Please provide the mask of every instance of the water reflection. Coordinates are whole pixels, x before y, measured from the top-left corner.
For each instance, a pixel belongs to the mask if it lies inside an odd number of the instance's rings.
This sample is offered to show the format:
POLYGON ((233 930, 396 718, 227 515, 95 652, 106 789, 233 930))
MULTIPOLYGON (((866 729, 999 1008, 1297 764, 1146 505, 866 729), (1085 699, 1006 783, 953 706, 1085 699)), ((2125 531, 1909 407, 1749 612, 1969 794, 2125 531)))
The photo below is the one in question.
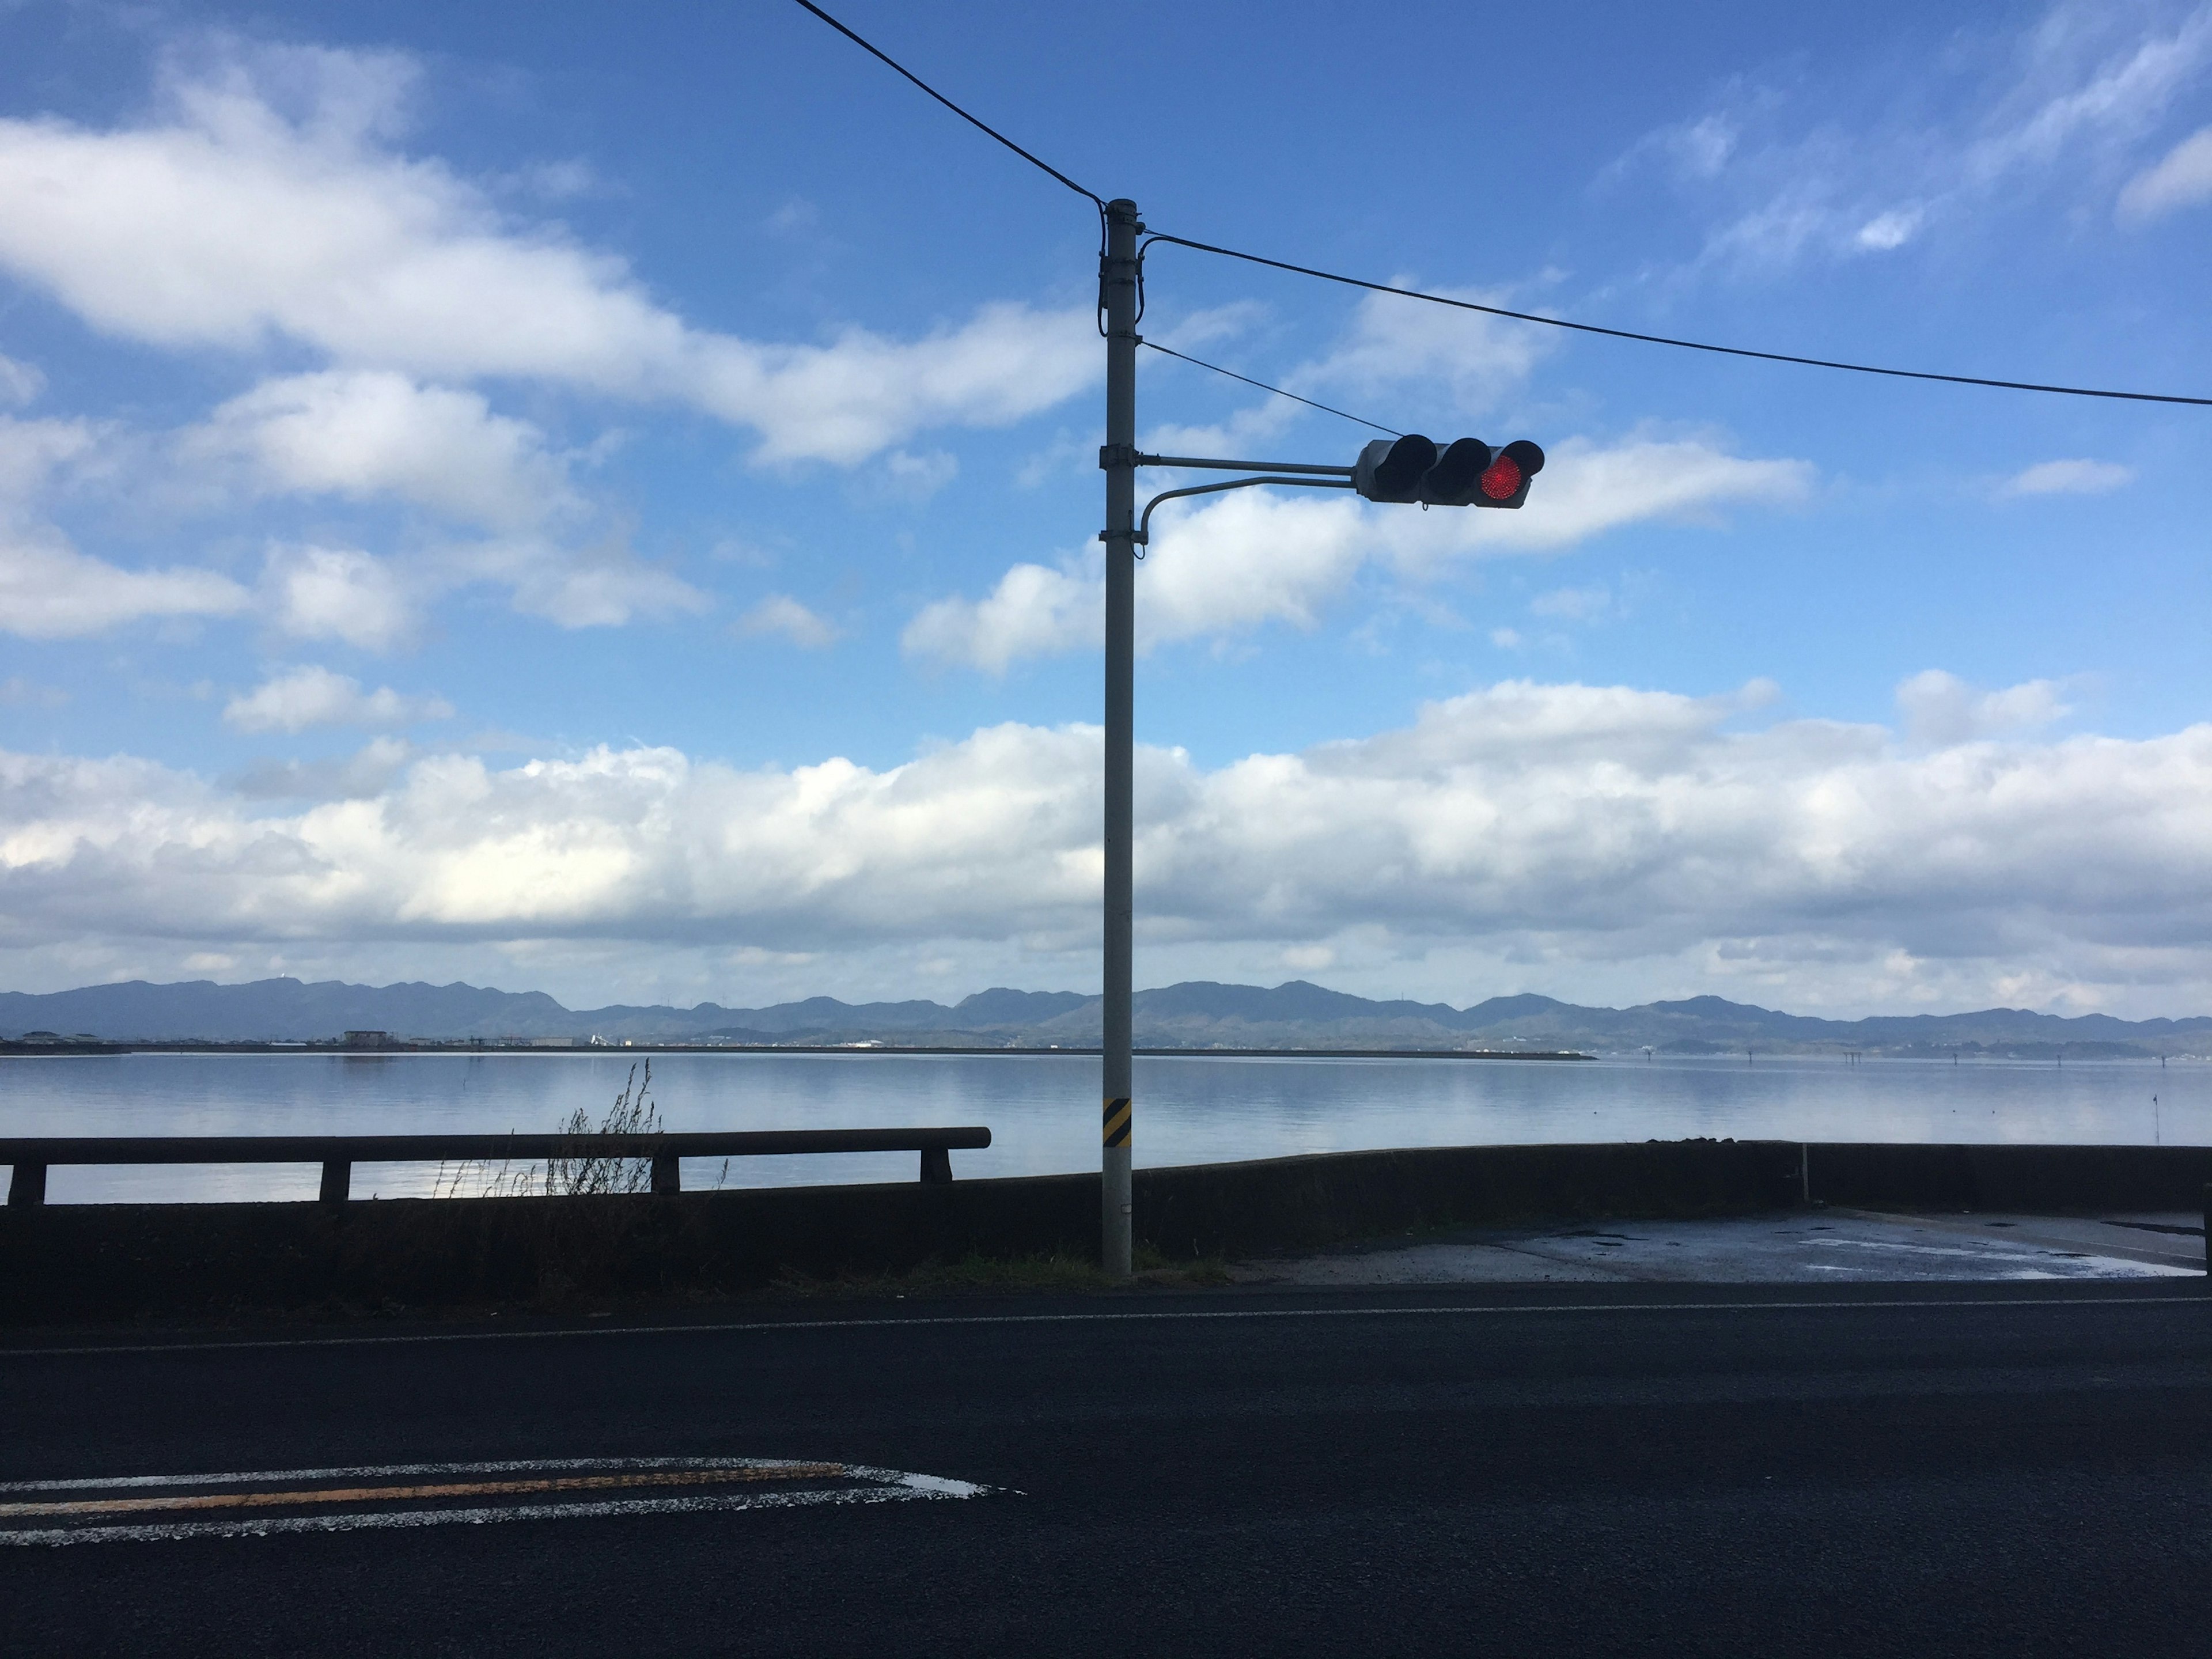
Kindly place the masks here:
MULTIPOLYGON (((2212 1064, 1871 1061, 1856 1066, 1824 1059, 1626 1058, 1583 1063, 1175 1057, 1137 1060, 1138 1162, 1161 1165, 1393 1146, 1726 1137, 1851 1140, 2212 1143, 2212 1064)), ((601 1052, 483 1054, 52 1056, 0 1060, 0 1133, 13 1134, 422 1133, 552 1129, 577 1108, 600 1116, 642 1054, 601 1052)), ((1095 1169, 1097 1060, 1086 1055, 656 1054, 653 1090, 669 1129, 987 1123, 994 1148, 953 1156, 963 1176, 1095 1169)), ((313 1197, 313 1168, 53 1169, 49 1201, 313 1197)), ((910 1153, 732 1161, 731 1186, 914 1179, 910 1153)), ((422 1195, 437 1178, 434 1166, 361 1166, 353 1176, 356 1195, 422 1195)), ((720 1160, 699 1160, 685 1168, 686 1186, 712 1184, 720 1160)))

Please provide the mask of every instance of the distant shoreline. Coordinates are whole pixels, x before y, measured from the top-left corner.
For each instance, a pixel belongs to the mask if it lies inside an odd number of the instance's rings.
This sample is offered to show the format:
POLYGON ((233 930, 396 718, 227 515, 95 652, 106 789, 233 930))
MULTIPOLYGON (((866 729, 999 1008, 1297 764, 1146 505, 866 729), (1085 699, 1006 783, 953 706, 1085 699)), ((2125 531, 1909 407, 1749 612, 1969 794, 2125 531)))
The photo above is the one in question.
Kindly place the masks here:
MULTIPOLYGON (((1097 1055, 1097 1046, 1003 1046, 897 1045, 878 1042, 832 1044, 711 1044, 630 1041, 620 1043, 502 1042, 432 1039, 350 1048, 339 1043, 292 1042, 60 1042, 33 1043, 0 1040, 0 1057, 92 1056, 142 1054, 240 1054, 362 1058, 400 1055, 656 1054, 659 1054, 1016 1056, 1097 1055)), ((1326 1048, 1139 1048, 1133 1052, 1146 1057, 1244 1059, 1271 1058, 1399 1059, 1487 1060, 1591 1061, 1598 1056, 1577 1051, 1326 1048)))

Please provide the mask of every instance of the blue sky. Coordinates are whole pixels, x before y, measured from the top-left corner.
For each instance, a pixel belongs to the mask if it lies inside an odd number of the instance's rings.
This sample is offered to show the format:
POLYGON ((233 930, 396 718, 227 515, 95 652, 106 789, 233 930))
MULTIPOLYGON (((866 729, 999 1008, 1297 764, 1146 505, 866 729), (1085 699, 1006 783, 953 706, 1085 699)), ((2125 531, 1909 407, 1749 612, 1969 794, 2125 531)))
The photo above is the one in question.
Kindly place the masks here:
MULTIPOLYGON (((0 6, 0 981, 32 991, 118 977, 462 977, 592 1001, 928 994, 1094 985, 1100 382, 1093 211, 787 3, 706 8, 0 6)), ((2212 411, 1914 384, 1731 361, 1478 319, 1164 246, 1149 258, 1147 336, 1401 429, 1540 441, 1553 458, 1522 514, 1430 513, 1257 490, 1163 518, 1141 579, 1139 980, 1288 978, 1462 1002, 1523 988, 1605 1002, 1705 992, 1839 1013, 2007 1003, 2173 1015, 2212 1007, 2212 744, 2204 651, 2212 411)), ((1102 22, 1013 4, 849 4, 846 21, 1059 167, 1177 235, 1608 325, 1964 374, 2212 396, 2212 7, 2188 4, 1627 8, 1317 7, 1133 6, 1102 22)), ((1139 423, 1150 445, 1284 459, 1349 460, 1366 430, 1146 353, 1139 423)))

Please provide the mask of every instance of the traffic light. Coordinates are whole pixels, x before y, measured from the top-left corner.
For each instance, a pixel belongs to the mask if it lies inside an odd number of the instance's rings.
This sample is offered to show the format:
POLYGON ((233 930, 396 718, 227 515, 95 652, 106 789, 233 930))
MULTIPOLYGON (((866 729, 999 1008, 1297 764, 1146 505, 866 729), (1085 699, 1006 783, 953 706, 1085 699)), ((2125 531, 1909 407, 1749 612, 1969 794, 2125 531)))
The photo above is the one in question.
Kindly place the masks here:
POLYGON ((1392 440, 1375 440, 1364 447, 1355 466, 1354 484, 1359 495, 1376 501, 1411 503, 1420 500, 1419 487, 1424 477, 1436 464, 1439 455, 1436 445, 1424 435, 1408 434, 1392 440))
POLYGON ((1354 485, 1360 495, 1376 501, 1518 508, 1525 502, 1530 478, 1543 468, 1545 458, 1540 446, 1524 439, 1495 448, 1469 437, 1455 441, 1440 452, 1426 436, 1411 434, 1394 440, 1376 440, 1364 447, 1354 471, 1354 485))

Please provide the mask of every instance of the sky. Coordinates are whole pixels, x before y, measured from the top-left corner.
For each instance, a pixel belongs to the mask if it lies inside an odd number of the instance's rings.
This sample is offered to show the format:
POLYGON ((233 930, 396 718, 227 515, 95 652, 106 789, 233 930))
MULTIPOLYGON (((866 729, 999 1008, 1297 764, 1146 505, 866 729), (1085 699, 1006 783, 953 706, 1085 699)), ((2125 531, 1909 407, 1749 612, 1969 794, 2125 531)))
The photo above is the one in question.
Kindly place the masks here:
MULTIPOLYGON (((300 3, 276 9, 0 0, 0 987, 36 992, 126 978, 463 980, 597 1004, 960 996, 988 986, 1097 988, 1103 394, 1093 209, 785 0, 645 7, 300 3)), ((2140 1017, 2212 1012, 2212 409, 1936 385, 1711 356, 1451 311, 1161 244, 1146 256, 1146 337, 1396 430, 1539 441, 1551 459, 1518 514, 1375 505, 1333 493, 1257 489, 1161 507, 1139 580, 1137 981, 1289 980, 1460 1005, 1523 990, 1609 1005, 1700 994, 1838 1016, 2008 1006, 2140 1017)), ((847 23, 1091 191, 1134 199, 1155 232, 1602 326, 1965 375, 2212 397, 2212 5, 2160 0, 1794 8, 1132 3, 1091 15, 999 0, 842 0, 847 23)), ((1154 453, 1345 464, 1374 431, 1150 351, 1139 356, 1139 442, 1154 453)))

